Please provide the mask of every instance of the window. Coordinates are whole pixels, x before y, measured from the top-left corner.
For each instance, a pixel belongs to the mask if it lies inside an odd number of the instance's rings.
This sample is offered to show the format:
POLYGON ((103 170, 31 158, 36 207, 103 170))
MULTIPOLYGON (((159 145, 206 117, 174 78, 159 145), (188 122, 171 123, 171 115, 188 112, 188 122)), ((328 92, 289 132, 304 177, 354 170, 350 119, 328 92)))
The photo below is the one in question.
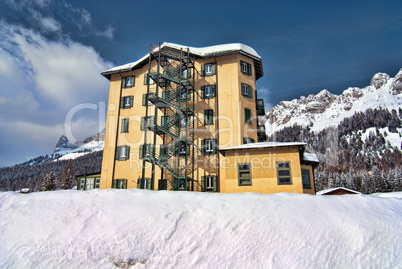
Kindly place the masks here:
POLYGON ((186 69, 182 71, 182 79, 187 79, 191 78, 191 69, 186 69))
POLYGON ((239 186, 252 186, 251 175, 250 163, 241 163, 243 164, 238 164, 238 182, 239 186))
POLYGON ((146 117, 142 117, 141 120, 140 130, 144 131, 147 126, 153 126, 154 122, 154 118, 153 116, 150 116, 146 117))
POLYGON ((301 169, 302 175, 302 179, 303 189, 311 189, 310 173, 309 169, 301 169))
POLYGON ((215 139, 205 139, 201 141, 201 150, 202 154, 206 155, 210 155, 218 153, 217 152, 217 140, 215 139))
POLYGON ((290 163, 291 162, 277 162, 277 171, 278 181, 278 185, 285 184, 292 184, 291 178, 290 163))
POLYGON ((151 79, 153 78, 148 74, 145 74, 144 77, 144 85, 151 85, 155 84, 155 80, 151 79))
POLYGON ((217 180, 215 175, 210 175, 208 176, 202 176, 201 179, 201 191, 203 192, 207 191, 208 192, 216 192, 217 190, 217 180))
POLYGON ((143 98, 142 103, 143 106, 151 106, 152 104, 152 102, 148 100, 147 95, 148 94, 143 94, 143 98))
POLYGON ((245 123, 249 125, 251 125, 251 110, 246 108, 244 109, 245 119, 245 123))
POLYGON ((99 176, 98 178, 83 177, 85 178, 80 178, 77 183, 77 190, 89 190, 98 188, 99 190, 100 186, 100 180, 99 176))
POLYGON ((181 96, 180 101, 182 102, 186 102, 184 101, 189 100, 190 95, 188 95, 186 91, 185 91, 181 93, 181 96))
POLYGON ((216 86, 214 85, 209 85, 205 86, 202 86, 201 89, 201 98, 204 99, 208 99, 212 98, 216 96, 216 86))
POLYGON ((128 146, 119 146, 117 147, 116 148, 116 157, 115 159, 120 161, 129 159, 129 155, 130 147, 128 146))
POLYGON ((244 74, 250 76, 251 74, 251 64, 248 63, 243 61, 240 61, 241 71, 244 74))
POLYGON ((246 144, 255 143, 255 140, 251 138, 245 137, 243 139, 243 144, 246 144))
POLYGON ((252 93, 252 88, 251 86, 247 84, 241 83, 242 95, 247 98, 252 98, 253 94, 252 93))
POLYGON ((94 188, 94 178, 89 178, 86 180, 85 189, 86 190, 90 190, 94 188))
POLYGON ((137 188, 140 189, 149 189, 150 191, 151 187, 151 178, 139 178, 137 182, 137 188))
POLYGON ((122 88, 129 88, 134 87, 134 76, 130 76, 122 78, 122 88))
POLYGON ((205 110, 204 113, 204 125, 213 125, 213 110, 205 110))
POLYGON ((216 64, 214 63, 210 63, 202 65, 201 66, 201 75, 204 76, 211 76, 216 74, 216 64))
POLYGON ((142 144, 144 145, 140 145, 139 153, 139 157, 140 159, 147 158, 155 157, 155 146, 152 144, 142 144))
POLYGON ((190 147, 188 144, 187 146, 185 142, 178 142, 180 143, 176 144, 176 151, 175 155, 182 156, 189 155, 190 153, 190 147))
POLYGON ((126 119, 122 119, 121 129, 121 133, 128 133, 129 129, 129 118, 124 118, 126 119))
POLYGON ((120 108, 123 108, 124 109, 133 107, 133 96, 127 96, 125 97, 121 97, 120 108))
POLYGON ((112 188, 119 189, 127 189, 127 179, 113 179, 112 186, 112 188))
POLYGON ((169 124, 170 118, 169 116, 162 116, 161 119, 161 127, 165 128, 169 128, 169 124))

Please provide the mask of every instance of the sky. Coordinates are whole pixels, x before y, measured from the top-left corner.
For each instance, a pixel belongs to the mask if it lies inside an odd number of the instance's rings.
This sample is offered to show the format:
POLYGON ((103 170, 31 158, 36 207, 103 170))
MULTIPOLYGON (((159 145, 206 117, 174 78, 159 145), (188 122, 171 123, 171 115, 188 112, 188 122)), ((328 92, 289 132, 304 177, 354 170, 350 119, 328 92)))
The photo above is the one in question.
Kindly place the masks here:
POLYGON ((241 43, 252 46, 262 58, 265 75, 257 81, 258 98, 265 98, 266 109, 276 105, 283 100, 289 100, 318 93, 324 88, 337 95, 349 87, 366 87, 375 73, 384 72, 393 77, 402 67, 402 1, 396 1, 216 1, 163 1, 121 0, 117 1, 15 0, 1 0, 0 5, 0 167, 16 164, 41 155, 50 154, 61 135, 67 135, 70 141, 81 140, 102 130, 105 125, 109 81, 99 74, 114 66, 135 61, 147 54, 150 43, 169 42, 196 47, 201 47, 229 43, 241 43))

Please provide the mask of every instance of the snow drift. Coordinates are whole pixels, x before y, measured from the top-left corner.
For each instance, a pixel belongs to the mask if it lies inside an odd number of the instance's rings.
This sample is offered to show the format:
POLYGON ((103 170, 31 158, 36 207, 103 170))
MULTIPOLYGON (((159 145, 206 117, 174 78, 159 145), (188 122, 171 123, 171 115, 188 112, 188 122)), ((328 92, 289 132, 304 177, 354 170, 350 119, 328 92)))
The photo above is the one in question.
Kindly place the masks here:
POLYGON ((328 196, 316 196, 284 193, 267 195, 250 193, 240 194, 221 194, 134 190, 63 191, 23 194, 8 192, 0 193, 0 268, 130 268, 221 268, 402 268, 402 199, 360 195, 328 196))

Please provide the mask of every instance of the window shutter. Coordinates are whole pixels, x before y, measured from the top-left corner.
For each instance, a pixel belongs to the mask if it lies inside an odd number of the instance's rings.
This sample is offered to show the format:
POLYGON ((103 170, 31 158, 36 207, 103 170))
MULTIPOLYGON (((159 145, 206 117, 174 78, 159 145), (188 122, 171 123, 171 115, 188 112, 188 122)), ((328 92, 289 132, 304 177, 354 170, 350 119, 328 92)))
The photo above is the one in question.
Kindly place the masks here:
POLYGON ((141 131, 145 130, 145 122, 146 118, 144 117, 141 118, 141 123, 140 130, 143 130, 141 131))
POLYGON ((81 190, 80 189, 81 178, 78 178, 77 183, 77 190, 81 190))
POLYGON ((129 159, 130 153, 130 146, 126 146, 126 155, 125 160, 129 159))
POLYGON ((216 154, 217 152, 218 144, 217 143, 217 139, 213 139, 213 153, 216 154))
POLYGON ((145 94, 143 94, 143 98, 142 103, 143 106, 147 106, 147 95, 145 94))
POLYGON ((203 176, 201 178, 201 191, 204 192, 206 191, 205 186, 206 185, 205 182, 205 178, 207 177, 203 176))
POLYGON ((251 64, 247 64, 248 68, 247 67, 248 75, 251 75, 252 74, 251 70, 252 72, 251 68, 251 64))
POLYGON ((252 124, 248 121, 250 121, 251 115, 251 111, 249 109, 245 108, 245 123, 248 124, 252 124))
POLYGON ((216 97, 216 85, 213 85, 212 87, 213 97, 216 97))
POLYGON ((215 75, 216 73, 216 64, 212 64, 211 68, 212 70, 212 74, 210 75, 215 75))
POLYGON ((122 186, 122 189, 127 189, 127 179, 122 179, 122 184, 123 182, 122 186))
POLYGON ((117 186, 117 180, 115 179, 113 179, 112 184, 112 188, 115 188, 116 190, 117 186))
POLYGON ((124 78, 126 77, 122 78, 122 83, 121 87, 124 88, 125 88, 126 82, 126 78, 124 78))
POLYGON ((133 107, 133 101, 134 97, 132 96, 130 96, 129 99, 130 107, 133 107))
POLYGON ((187 155, 190 155, 190 147, 188 144, 186 150, 187 155))
POLYGON ((115 160, 119 160, 120 151, 120 147, 116 147, 116 151, 115 160))
POLYGON ((251 86, 249 86, 249 96, 247 97, 252 98, 253 96, 253 90, 251 86))
POLYGON ((150 75, 146 74, 144 76, 144 85, 148 85, 149 80, 149 76, 150 75))
POLYGON ((126 98, 122 97, 120 99, 120 108, 124 108, 124 99, 126 98))
POLYGON ((205 86, 202 86, 201 89, 201 98, 204 99, 205 99, 205 86))
POLYGON ((148 178, 147 183, 147 185, 146 187, 149 191, 151 188, 151 178, 148 178))
POLYGON ((217 192, 218 188, 217 183, 217 177, 215 176, 213 176, 213 188, 214 192, 217 192))
POLYGON ((143 158, 144 156, 143 151, 144 153, 144 145, 140 145, 139 152, 139 158, 143 158))
POLYGON ((205 76, 205 65, 203 65, 205 64, 201 65, 201 76, 205 76))
POLYGON ((204 156, 205 154, 205 140, 201 140, 201 152, 204 156))

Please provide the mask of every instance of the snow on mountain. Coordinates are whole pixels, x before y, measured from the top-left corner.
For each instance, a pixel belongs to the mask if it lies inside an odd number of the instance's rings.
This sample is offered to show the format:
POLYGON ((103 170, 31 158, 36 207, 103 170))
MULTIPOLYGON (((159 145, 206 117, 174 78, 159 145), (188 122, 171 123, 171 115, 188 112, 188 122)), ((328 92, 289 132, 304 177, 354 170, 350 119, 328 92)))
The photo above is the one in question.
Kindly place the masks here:
MULTIPOLYGON (((371 81, 371 85, 362 89, 354 87, 349 88, 340 95, 336 95, 332 94, 325 89, 315 95, 311 95, 290 101, 284 101, 269 110, 265 116, 267 120, 265 124, 268 137, 286 127, 290 127, 296 124, 303 126, 311 126, 310 130, 317 132, 322 130, 327 127, 337 125, 345 118, 350 117, 357 112, 363 112, 370 108, 385 108, 391 111, 392 109, 399 110, 402 106, 402 68, 397 75, 393 78, 386 74, 382 73, 375 74, 371 81)), ((399 139, 399 148, 401 143, 399 139)))
POLYGON ((140 268, 402 268, 402 199, 367 195, 319 196, 285 193, 266 195, 254 193, 232 194, 202 193, 111 189, 86 191, 59 191, 22 194, 11 192, 0 193, 0 268, 132 268, 136 266, 140 268))
MULTIPOLYGON (((57 154, 62 156, 57 159, 60 160, 65 160, 74 159, 76 158, 95 151, 99 151, 103 150, 104 147, 105 129, 102 132, 97 134, 98 135, 92 136, 87 138, 81 142, 75 142, 76 146, 72 148, 67 148, 67 147, 60 149, 58 148, 57 154)), ((63 138, 67 139, 67 143, 71 144, 65 136, 62 136, 59 141, 63 138)), ((56 153, 56 148, 55 151, 56 153)))
POLYGON ((76 146, 69 141, 68 138, 64 135, 62 135, 56 145, 54 151, 54 153, 59 152, 65 150, 71 150, 76 148, 76 146))

